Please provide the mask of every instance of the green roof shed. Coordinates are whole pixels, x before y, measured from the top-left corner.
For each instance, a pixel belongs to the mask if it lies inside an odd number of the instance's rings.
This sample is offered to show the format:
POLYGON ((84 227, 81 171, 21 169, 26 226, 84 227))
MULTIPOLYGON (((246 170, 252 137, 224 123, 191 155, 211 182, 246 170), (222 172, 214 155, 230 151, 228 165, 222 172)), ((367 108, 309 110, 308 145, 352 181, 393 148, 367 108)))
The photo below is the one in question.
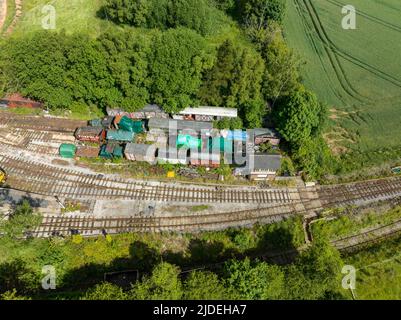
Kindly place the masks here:
POLYGON ((131 142, 134 138, 135 134, 136 133, 122 130, 108 130, 107 133, 107 140, 116 141, 131 142))
POLYGON ((135 121, 131 119, 126 116, 123 116, 118 124, 119 128, 122 130, 128 131, 131 132, 140 133, 144 132, 143 125, 142 121, 135 121))
POLYGON ((66 158, 74 158, 77 149, 76 146, 73 144, 61 144, 59 149, 59 153, 61 157, 66 158))

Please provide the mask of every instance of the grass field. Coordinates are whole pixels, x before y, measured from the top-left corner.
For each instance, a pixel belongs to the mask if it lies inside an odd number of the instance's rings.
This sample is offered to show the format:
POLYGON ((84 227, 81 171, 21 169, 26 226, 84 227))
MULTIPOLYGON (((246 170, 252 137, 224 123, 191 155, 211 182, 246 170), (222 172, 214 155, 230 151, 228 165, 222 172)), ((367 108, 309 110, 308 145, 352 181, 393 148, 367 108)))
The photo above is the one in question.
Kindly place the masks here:
POLYGON ((108 28, 112 27, 116 28, 114 24, 106 20, 103 20, 97 17, 97 13, 104 3, 104 0, 49 0, 23 0, 23 14, 12 35, 18 36, 25 35, 42 29, 42 19, 47 15, 42 13, 42 10, 45 5, 53 5, 56 11, 56 31, 61 31, 63 28, 68 34, 73 33, 79 33, 88 34, 95 37, 108 28))
POLYGON ((329 104, 333 126, 331 131, 326 136, 327 140, 338 151, 356 150, 364 152, 389 148, 401 148, 401 65, 399 61, 399 52, 401 52, 401 2, 390 0, 355 0, 351 2, 357 11, 357 30, 343 30, 341 23, 344 16, 341 11, 342 7, 350 3, 343 0, 292 0, 288 2, 288 9, 285 24, 285 35, 289 44, 301 57, 307 63, 303 71, 303 75, 306 85, 318 94, 319 98, 329 104))
POLYGON ((356 268, 356 288, 355 292, 358 300, 369 300, 373 299, 386 300, 390 299, 401 300, 401 257, 400 252, 401 246, 400 237, 393 240, 387 241, 365 250, 344 258, 345 263, 352 265, 356 268))

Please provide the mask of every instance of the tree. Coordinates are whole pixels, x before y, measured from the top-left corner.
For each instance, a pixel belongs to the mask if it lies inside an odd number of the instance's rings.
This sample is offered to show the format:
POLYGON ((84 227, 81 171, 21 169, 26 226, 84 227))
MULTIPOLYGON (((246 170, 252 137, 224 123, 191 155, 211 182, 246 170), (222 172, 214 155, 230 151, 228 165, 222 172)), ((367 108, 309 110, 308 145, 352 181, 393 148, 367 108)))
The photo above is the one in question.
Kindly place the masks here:
POLYGON ((148 88, 150 84, 149 73, 149 62, 147 57, 150 55, 150 45, 145 36, 137 35, 130 31, 120 32, 106 33, 99 38, 99 49, 103 54, 108 62, 107 68, 113 83, 105 92, 103 101, 105 105, 112 107, 119 107, 127 111, 134 111, 143 107, 150 102, 150 94, 148 88))
POLYGON ((171 29, 155 37, 152 48, 152 53, 150 65, 150 76, 152 80, 151 90, 153 101, 161 105, 167 113, 176 113, 187 107, 196 103, 196 95, 201 84, 201 76, 203 71, 211 66, 211 58, 207 51, 205 40, 193 31, 186 29, 171 29))
POLYGON ((286 44, 280 31, 275 28, 270 28, 267 35, 257 35, 263 39, 258 39, 258 45, 266 66, 263 78, 263 89, 262 87, 264 98, 274 102, 279 98, 288 95, 300 88, 300 78, 299 74, 300 64, 300 60, 286 44))
POLYGON ((260 29, 267 27, 268 23, 272 20, 277 22, 282 23, 285 13, 286 4, 285 0, 239 0, 239 11, 242 18, 242 22, 247 26, 253 26, 260 29))
POLYGON ((287 298, 292 299, 324 299, 334 294, 338 293, 341 285, 341 269, 343 265, 339 252, 325 239, 321 238, 317 238, 309 249, 301 254, 296 264, 289 267, 286 278, 287 298))
POLYGON ((108 0, 103 9, 105 16, 120 24, 127 24, 138 27, 151 28, 157 28, 162 30, 166 30, 170 28, 185 27, 194 30, 202 35, 206 35, 214 33, 225 23, 225 16, 208 0, 108 0))
POLYGON ((115 285, 108 283, 104 282, 104 283, 99 284, 92 288, 87 291, 82 299, 85 300, 127 300, 128 298, 127 294, 123 292, 123 290, 119 287, 115 285))
POLYGON ((143 281, 135 284, 129 294, 131 299, 146 300, 180 300, 183 294, 182 285, 179 276, 180 270, 175 266, 168 263, 161 263, 154 268, 150 277, 144 277, 143 281))
POLYGON ((278 299, 283 295, 284 289, 284 274, 278 266, 269 265, 263 262, 258 262, 254 265, 252 265, 248 257, 242 261, 232 260, 225 265, 225 272, 227 276, 226 283, 239 293, 240 299, 246 299, 250 300, 259 299, 263 300, 272 299, 278 299))
POLYGON ((229 289, 225 288, 223 284, 219 279, 217 275, 213 273, 204 271, 194 271, 196 272, 191 272, 188 278, 185 282, 184 289, 184 294, 183 299, 190 300, 225 300, 234 298, 234 293, 229 291, 229 289))
POLYGON ((300 89, 281 99, 278 104, 277 108, 273 110, 276 124, 278 130, 285 140, 291 144, 295 149, 301 146, 303 142, 307 141, 318 129, 321 121, 321 114, 323 106, 318 101, 316 96, 312 93, 301 87, 300 89))
POLYGON ((18 205, 15 209, 10 215, 8 220, 4 220, 0 222, 0 231, 6 236, 12 238, 18 238, 23 237, 25 233, 33 230, 40 225, 42 219, 40 215, 34 213, 32 208, 27 200, 23 200, 22 204, 18 205))
POLYGON ((206 73, 205 78, 199 93, 202 103, 225 107, 238 108, 246 126, 252 127, 256 127, 261 125, 262 118, 266 111, 261 94, 261 86, 264 69, 264 65, 263 61, 258 53, 248 48, 234 44, 231 40, 226 40, 219 48, 217 54, 217 58, 212 69, 206 73))
POLYGON ((106 0, 105 6, 103 8, 104 15, 109 19, 121 24, 129 24, 138 27, 142 27, 147 24, 147 20, 150 14, 151 10, 151 2, 148 0, 106 0))

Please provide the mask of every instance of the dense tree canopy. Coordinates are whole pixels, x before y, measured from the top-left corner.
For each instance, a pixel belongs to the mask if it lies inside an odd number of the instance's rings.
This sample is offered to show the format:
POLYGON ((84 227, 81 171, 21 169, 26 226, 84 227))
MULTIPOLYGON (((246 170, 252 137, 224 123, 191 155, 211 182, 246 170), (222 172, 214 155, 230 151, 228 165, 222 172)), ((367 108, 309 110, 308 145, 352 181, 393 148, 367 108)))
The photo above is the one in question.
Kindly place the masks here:
POLYGON ((152 55, 150 69, 152 100, 164 107, 167 112, 177 112, 195 103, 197 93, 201 84, 202 71, 210 67, 212 57, 207 54, 206 44, 203 38, 191 30, 185 29, 172 29, 162 34, 155 39, 152 48, 152 55))
POLYGON ((261 29, 266 28, 269 22, 274 21, 281 23, 284 19, 285 11, 286 0, 238 0, 239 2, 238 9, 241 16, 244 24, 248 26, 252 26, 261 29))
MULTIPOLYGON (((214 6, 214 2, 207 0, 107 0, 104 10, 104 14, 109 18, 119 23, 132 25, 137 27, 152 28, 157 28, 163 30, 171 28, 184 27, 190 28, 203 35, 214 33, 222 24, 224 20, 224 15, 214 6)), ((222 8, 228 8, 224 4, 222 8)))
POLYGON ((264 68, 264 63, 259 54, 255 51, 235 44, 231 41, 227 40, 219 47, 216 61, 212 69, 206 73, 204 82, 199 92, 201 102, 210 105, 214 105, 239 109, 246 126, 251 127, 256 127, 261 125, 266 110, 261 93, 262 79, 264 68))
POLYGON ((305 141, 312 136, 319 126, 321 118, 320 117, 323 107, 318 101, 315 95, 303 88, 300 89, 283 98, 278 102, 276 111, 275 112, 276 123, 279 131, 288 142, 295 146, 300 146, 305 141))

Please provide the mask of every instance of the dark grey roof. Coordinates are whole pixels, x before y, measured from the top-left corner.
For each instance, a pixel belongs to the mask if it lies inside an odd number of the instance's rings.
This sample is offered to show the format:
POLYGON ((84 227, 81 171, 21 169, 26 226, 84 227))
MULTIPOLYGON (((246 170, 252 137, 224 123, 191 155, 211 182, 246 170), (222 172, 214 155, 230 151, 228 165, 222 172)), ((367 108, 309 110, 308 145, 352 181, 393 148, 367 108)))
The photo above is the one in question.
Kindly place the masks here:
POLYGON ((213 128, 213 124, 210 122, 195 121, 177 120, 169 119, 151 118, 148 124, 149 128, 160 128, 166 130, 167 130, 171 127, 172 128, 177 128, 177 130, 183 130, 187 129, 192 130, 199 132, 202 130, 210 130, 213 128))
POLYGON ((100 135, 101 131, 102 133, 103 128, 98 126, 95 127, 89 126, 85 127, 83 127, 77 128, 76 133, 74 134, 79 135, 100 135))
POLYGON ((249 167, 254 170, 269 170, 276 171, 280 169, 282 156, 281 155, 265 154, 250 154, 248 158, 249 160, 247 164, 247 167, 249 167))
POLYGON ((156 151, 156 147, 153 145, 144 144, 128 143, 125 148, 125 153, 136 155, 146 156, 150 155, 154 155, 156 151))

